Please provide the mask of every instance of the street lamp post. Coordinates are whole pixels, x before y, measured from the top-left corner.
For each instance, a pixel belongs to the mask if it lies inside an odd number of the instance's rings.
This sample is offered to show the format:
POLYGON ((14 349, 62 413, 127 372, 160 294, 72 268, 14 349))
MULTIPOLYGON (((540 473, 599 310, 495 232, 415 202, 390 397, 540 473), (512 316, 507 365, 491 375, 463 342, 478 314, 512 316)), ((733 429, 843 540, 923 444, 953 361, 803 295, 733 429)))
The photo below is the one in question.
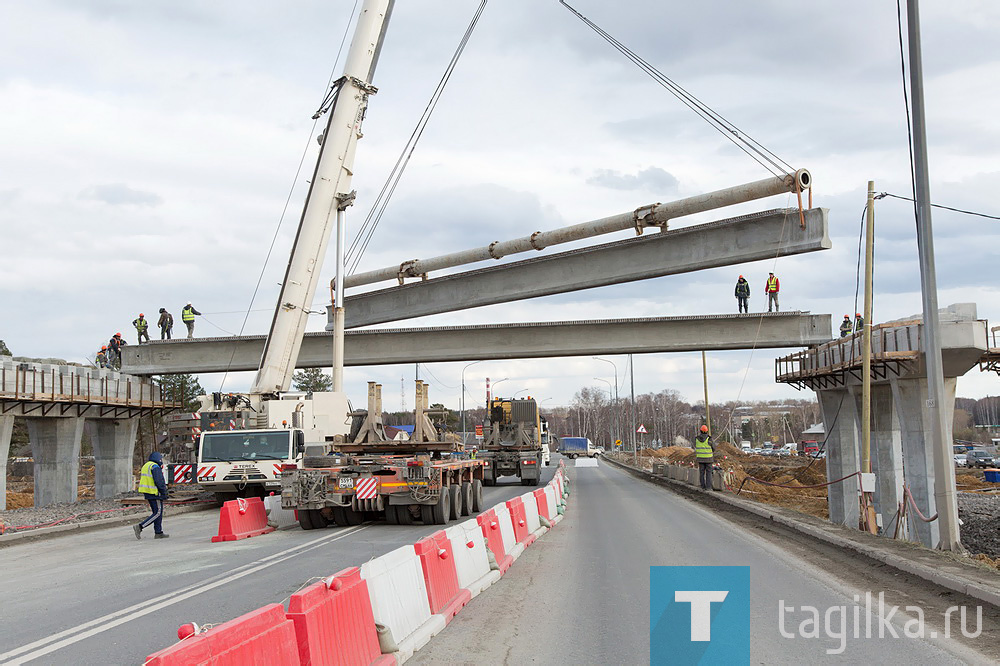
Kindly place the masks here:
MULTIPOLYGON (((613 396, 611 388, 611 382, 608 381, 601 378, 595 378, 594 379, 608 384, 609 388, 609 402, 612 400, 613 396)), ((615 440, 614 433, 611 428, 609 423, 609 433, 611 437, 609 444, 609 448, 613 448, 615 440)))
POLYGON ((482 360, 467 364, 463 369, 461 377, 462 391, 461 409, 462 411, 461 425, 463 444, 465 443, 466 431, 466 423, 465 418, 466 414, 465 407, 465 385, 464 376, 466 369, 472 365, 483 362, 482 360))
MULTIPOLYGON (((618 391, 618 380, 617 365, 611 360, 600 357, 591 357, 594 359, 609 363, 613 366, 615 375, 614 406, 613 415, 614 413, 614 424, 616 435, 613 439, 621 439, 621 434, 620 421, 618 411, 619 400, 618 391)), ((611 397, 609 391, 609 399, 611 397)))
POLYGON ((529 390, 528 388, 524 388, 519 390, 514 394, 512 399, 516 399, 518 394, 529 390))

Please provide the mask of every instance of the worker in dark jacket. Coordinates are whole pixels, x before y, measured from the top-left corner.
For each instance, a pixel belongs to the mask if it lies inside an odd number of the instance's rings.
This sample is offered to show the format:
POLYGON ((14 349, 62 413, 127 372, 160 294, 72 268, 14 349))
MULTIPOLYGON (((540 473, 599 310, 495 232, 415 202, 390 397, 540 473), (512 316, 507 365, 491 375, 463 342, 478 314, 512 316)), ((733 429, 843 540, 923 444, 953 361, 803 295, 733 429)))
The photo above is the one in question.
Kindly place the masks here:
POLYGON ((108 358, 107 349, 108 349, 106 345, 97 353, 96 358, 97 363, 100 368, 110 368, 110 363, 108 358))
POLYGON ((121 332, 117 332, 109 341, 108 348, 108 354, 109 366, 117 369, 121 369, 121 361, 122 347, 128 344, 123 340, 121 332))
POLYGON ((861 313, 856 313, 856 316, 854 326, 854 332, 862 332, 865 324, 864 319, 861 313))
POLYGON ((161 333, 161 340, 167 340, 172 338, 173 317, 166 309, 161 307, 159 311, 160 316, 157 323, 161 333))
POLYGON ((740 275, 735 287, 735 293, 738 303, 738 311, 742 313, 748 313, 748 300, 750 296, 750 285, 743 275, 740 275))
POLYGON ((852 323, 850 319, 849 315, 845 314, 844 319, 840 327, 840 337, 846 337, 852 333, 852 323))
POLYGON ((149 456, 148 460, 143 466, 140 473, 139 492, 149 503, 151 515, 140 523, 133 526, 136 539, 141 539, 142 530, 152 524, 154 528, 155 538, 166 538, 170 536, 162 531, 162 522, 164 503, 168 495, 167 488, 162 469, 162 454, 154 451, 149 456))
POLYGON ((700 426, 700 435, 696 437, 694 446, 696 459, 699 466, 699 476, 701 489, 708 490, 712 489, 712 472, 714 460, 715 446, 709 435, 709 430, 707 425, 700 426))

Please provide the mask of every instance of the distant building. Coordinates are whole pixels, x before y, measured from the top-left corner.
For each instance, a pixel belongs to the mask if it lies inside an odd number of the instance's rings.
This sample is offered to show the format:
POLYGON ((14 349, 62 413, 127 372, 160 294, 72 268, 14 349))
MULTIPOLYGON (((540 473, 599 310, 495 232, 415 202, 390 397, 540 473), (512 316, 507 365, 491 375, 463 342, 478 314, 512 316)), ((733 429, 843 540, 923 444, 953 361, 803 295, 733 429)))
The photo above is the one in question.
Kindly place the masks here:
POLYGON ((385 426, 385 432, 390 441, 409 441, 414 430, 414 426, 385 426))

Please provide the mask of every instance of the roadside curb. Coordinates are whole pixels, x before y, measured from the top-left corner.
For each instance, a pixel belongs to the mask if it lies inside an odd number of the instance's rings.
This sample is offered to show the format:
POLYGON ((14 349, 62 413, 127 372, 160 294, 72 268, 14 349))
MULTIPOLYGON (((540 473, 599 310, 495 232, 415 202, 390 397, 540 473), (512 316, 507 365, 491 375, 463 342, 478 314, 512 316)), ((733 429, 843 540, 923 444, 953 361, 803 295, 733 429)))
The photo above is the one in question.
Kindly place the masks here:
POLYGON ((887 551, 882 544, 864 542, 871 540, 882 540, 886 538, 852 531, 849 535, 835 533, 848 531, 846 527, 832 524, 818 525, 809 524, 791 515, 793 511, 740 499, 722 492, 706 492, 683 483, 655 475, 610 458, 604 459, 637 477, 672 490, 683 496, 690 494, 706 494, 733 507, 779 524, 841 549, 852 551, 862 556, 961 594, 974 598, 996 607, 1000 608, 1000 575, 971 563, 959 560, 915 544, 894 542, 894 547, 912 547, 923 555, 940 557, 942 565, 948 564, 968 569, 970 576, 990 576, 996 579, 996 585, 970 580, 965 576, 945 571, 908 559, 887 551))
MULTIPOLYGON (((138 516, 143 516, 146 512, 136 512, 121 516, 96 520, 60 525, 21 532, 16 532, 0 536, 0 548, 11 546, 21 543, 40 541, 81 532, 119 526, 133 523, 138 516)), ((195 505, 173 505, 166 516, 172 516, 217 508, 213 502, 195 505)))

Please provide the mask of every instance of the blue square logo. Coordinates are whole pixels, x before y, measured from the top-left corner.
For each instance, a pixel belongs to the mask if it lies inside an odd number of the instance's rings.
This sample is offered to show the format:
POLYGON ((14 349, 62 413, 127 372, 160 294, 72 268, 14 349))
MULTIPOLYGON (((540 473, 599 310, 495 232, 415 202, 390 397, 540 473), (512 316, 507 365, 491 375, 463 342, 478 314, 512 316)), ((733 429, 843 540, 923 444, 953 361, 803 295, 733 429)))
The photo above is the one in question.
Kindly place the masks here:
POLYGON ((650 663, 654 665, 735 664, 749 664, 749 567, 703 566, 650 566, 650 663))

